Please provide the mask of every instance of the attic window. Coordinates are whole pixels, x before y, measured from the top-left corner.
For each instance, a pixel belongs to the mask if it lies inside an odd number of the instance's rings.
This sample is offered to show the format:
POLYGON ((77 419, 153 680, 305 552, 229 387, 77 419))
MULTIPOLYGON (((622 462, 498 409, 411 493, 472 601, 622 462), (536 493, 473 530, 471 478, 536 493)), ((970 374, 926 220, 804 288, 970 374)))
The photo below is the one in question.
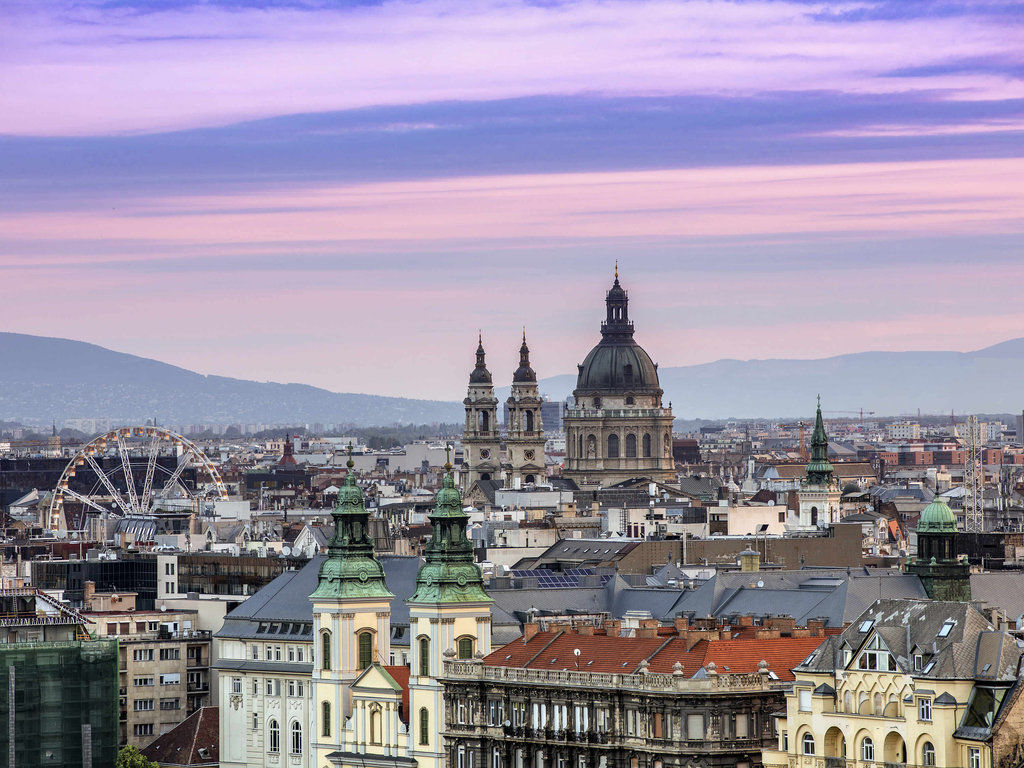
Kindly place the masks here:
POLYGON ((956 623, 954 620, 947 620, 940 629, 938 633, 938 637, 943 638, 947 637, 950 633, 956 623))
POLYGON ((588 666, 592 665, 593 661, 594 660, 588 660, 586 665, 588 666))
POLYGON ((626 667, 628 663, 629 662, 623 662, 622 665, 622 667, 626 667))
POLYGON ((983 674, 987 674, 991 668, 992 664, 988 663, 986 664, 985 664, 981 672, 983 674))
POLYGON ((858 630, 861 633, 865 633, 871 630, 873 626, 874 621, 869 619, 862 622, 861 623, 858 630))
POLYGON ((923 666, 923 654, 914 654, 914 671, 920 671, 923 666))
POLYGON ((509 660, 513 657, 510 654, 506 656, 506 660, 509 660))
POLYGON ((264 633, 265 633, 267 629, 267 625, 264 623, 260 623, 258 626, 257 631, 256 629, 257 634, 264 633))
POLYGON ((554 664, 557 660, 557 657, 555 657, 550 660, 550 664, 554 664))
POLYGON ((931 672, 935 665, 935 660, 930 660, 923 670, 923 674, 927 674, 931 672))

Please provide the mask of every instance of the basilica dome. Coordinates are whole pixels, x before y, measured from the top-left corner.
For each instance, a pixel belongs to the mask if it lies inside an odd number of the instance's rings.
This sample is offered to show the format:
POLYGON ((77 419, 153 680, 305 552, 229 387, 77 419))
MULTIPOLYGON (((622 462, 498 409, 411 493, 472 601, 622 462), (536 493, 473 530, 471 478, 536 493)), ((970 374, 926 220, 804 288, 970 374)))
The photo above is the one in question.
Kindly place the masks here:
POLYGON ((643 348, 638 345, 633 337, 633 324, 628 318, 628 296, 620 284, 616 273, 614 284, 606 296, 607 316, 601 327, 602 339, 590 352, 579 367, 576 390, 580 393, 622 393, 629 392, 661 394, 657 370, 657 366, 643 348))

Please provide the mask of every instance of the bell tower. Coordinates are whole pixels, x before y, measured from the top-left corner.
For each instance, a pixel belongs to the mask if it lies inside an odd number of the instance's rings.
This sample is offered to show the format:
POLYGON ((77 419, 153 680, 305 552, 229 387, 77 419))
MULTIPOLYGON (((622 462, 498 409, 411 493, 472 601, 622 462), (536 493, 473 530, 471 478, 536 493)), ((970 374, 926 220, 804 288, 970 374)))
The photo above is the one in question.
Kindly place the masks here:
POLYGON ((796 530, 814 530, 825 527, 840 520, 840 506, 841 494, 838 481, 835 476, 834 469, 828 459, 828 441, 823 420, 819 394, 817 407, 815 425, 811 441, 811 460, 806 469, 805 477, 801 482, 798 493, 799 517, 796 530))
POLYGON ((497 421, 497 400, 494 395, 492 377, 486 366, 482 335, 478 337, 478 347, 476 351, 476 365, 470 375, 467 395, 464 401, 466 416, 463 440, 464 487, 468 490, 477 480, 493 480, 501 483, 501 447, 497 421))
POLYGON ((328 555, 319 568, 317 588, 308 596, 313 605, 314 653, 312 676, 312 696, 315 708, 315 727, 309 732, 310 744, 316 755, 315 765, 328 765, 327 755, 346 747, 346 725, 352 712, 352 684, 362 671, 375 662, 382 664, 390 657, 390 605, 394 595, 387 589, 383 567, 374 554, 373 541, 369 534, 369 517, 362 492, 355 482, 351 455, 348 461, 348 473, 333 511, 335 530, 329 544, 328 555))
POLYGON ((507 400, 508 416, 506 447, 510 472, 509 479, 512 487, 541 482, 546 476, 544 451, 545 443, 541 413, 542 400, 538 392, 536 375, 530 364, 528 348, 524 329, 520 353, 519 366, 514 374, 510 395, 507 400))
POLYGON ((415 591, 407 602, 410 613, 410 639, 412 647, 409 686, 410 756, 420 768, 443 768, 446 764, 442 732, 445 726, 444 688, 439 681, 445 660, 467 660, 489 654, 491 650, 491 599, 484 590, 481 571, 474 561, 472 541, 467 537, 468 516, 463 509, 461 494, 455 487, 451 471, 452 465, 448 461, 442 487, 437 494, 433 511, 429 516, 432 526, 432 537, 425 550, 425 560, 417 575, 415 591))

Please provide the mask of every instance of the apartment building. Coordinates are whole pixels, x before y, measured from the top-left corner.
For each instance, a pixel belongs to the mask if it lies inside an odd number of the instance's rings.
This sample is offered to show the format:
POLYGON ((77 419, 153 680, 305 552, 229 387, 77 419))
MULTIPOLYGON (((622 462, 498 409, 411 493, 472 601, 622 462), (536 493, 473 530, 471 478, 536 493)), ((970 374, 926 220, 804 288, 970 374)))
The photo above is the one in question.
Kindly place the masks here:
MULTIPOLYGON (((211 704, 211 632, 195 628, 197 616, 195 611, 135 611, 132 605, 122 604, 119 609, 87 612, 85 616, 93 622, 93 632, 99 637, 118 640, 119 668, 119 718, 121 743, 145 747, 157 737, 173 728, 200 708, 211 704)), ((117 595, 119 603, 131 602, 131 596, 117 595)))

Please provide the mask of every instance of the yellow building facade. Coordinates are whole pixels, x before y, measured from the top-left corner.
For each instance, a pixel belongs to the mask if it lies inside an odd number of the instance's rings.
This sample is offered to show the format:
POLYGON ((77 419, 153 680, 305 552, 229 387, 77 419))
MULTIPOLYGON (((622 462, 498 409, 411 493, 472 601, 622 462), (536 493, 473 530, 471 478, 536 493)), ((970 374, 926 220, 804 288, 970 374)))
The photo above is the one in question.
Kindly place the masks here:
POLYGON ((765 768, 893 768, 901 766, 993 768, 991 743, 994 729, 1016 681, 1022 650, 1008 633, 994 630, 978 610, 966 603, 900 599, 877 601, 841 634, 828 639, 795 670, 796 682, 786 698, 786 712, 778 717, 779 749, 763 753, 765 768))

